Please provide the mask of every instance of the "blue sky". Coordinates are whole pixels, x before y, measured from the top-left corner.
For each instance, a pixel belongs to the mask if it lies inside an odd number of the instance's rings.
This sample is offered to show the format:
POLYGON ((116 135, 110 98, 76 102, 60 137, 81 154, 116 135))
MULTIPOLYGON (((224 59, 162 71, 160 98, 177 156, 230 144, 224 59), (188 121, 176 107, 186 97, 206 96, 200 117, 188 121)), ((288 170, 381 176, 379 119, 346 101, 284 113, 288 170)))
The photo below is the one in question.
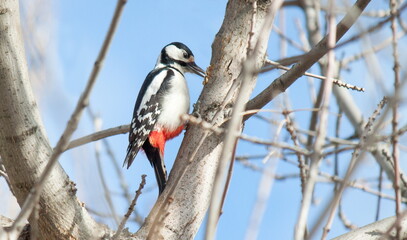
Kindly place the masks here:
MULTIPOLYGON (((195 55, 196 63, 204 69, 209 65, 211 54, 211 44, 222 23, 226 5, 226 1, 161 1, 128 1, 117 32, 91 97, 90 104, 93 111, 103 119, 103 129, 129 123, 131 119, 135 100, 139 89, 147 73, 153 68, 161 48, 170 42, 179 41, 188 45, 195 55)), ((116 1, 84 1, 62 1, 55 5, 55 30, 54 28, 50 57, 56 70, 44 87, 40 104, 44 122, 52 145, 56 143, 86 83, 112 16, 116 1)), ((237 163, 218 229, 218 239, 243 239, 248 225, 261 174, 237 163)), ((260 230, 258 239, 291 239, 301 199, 300 183, 298 177, 274 183, 260 230)), ((79 197, 89 208, 108 213, 108 209, 96 168, 93 143, 70 151, 63 155, 60 161, 69 175, 77 184, 79 197)), ((153 171, 144 154, 139 154, 130 170, 122 169, 132 194, 140 184, 140 175, 146 173, 147 177, 146 193, 139 200, 137 209, 143 216, 147 215, 157 196, 157 190, 153 171)), ((358 225, 364 225, 374 221, 375 197, 357 190, 351 189, 346 192, 343 203, 349 218, 358 225)), ((374 110, 384 91, 376 89, 368 73, 356 70, 344 74, 344 78, 353 84, 366 87, 368 93, 351 92, 362 108, 365 117, 374 110)), ((311 108, 310 95, 306 78, 301 78, 283 95, 289 98, 292 109, 311 108)), ((109 186, 112 192, 117 213, 122 217, 128 206, 120 194, 119 184, 107 155, 103 152, 102 161, 109 186)), ((245 126, 245 133, 267 139, 273 139, 275 127, 253 117, 245 126)), ((333 191, 332 184, 320 183, 316 186, 315 201, 320 203, 312 207, 310 221, 311 225, 333 191)), ((303 21, 303 15, 297 8, 288 8, 285 12, 287 17, 286 32, 298 41, 295 20, 303 21)), ((119 163, 124 159, 127 144, 127 135, 119 135, 108 139, 119 163)), ((187 75, 192 104, 196 101, 202 88, 202 79, 194 75, 187 75)), ((268 150, 264 147, 245 142, 239 142, 238 154, 265 154, 268 150)), ((166 145, 166 166, 170 169, 182 138, 182 135, 166 145)), ((85 113, 74 138, 93 132, 93 123, 85 113)), ((379 170, 376 163, 368 157, 359 172, 365 176, 375 176, 379 170)), ((279 161, 276 172, 280 175, 298 173, 297 167, 284 161, 279 161)), ((254 93, 258 92, 267 85, 278 75, 278 71, 261 75, 254 93)), ((271 34, 270 43, 269 56, 273 61, 279 58, 279 48, 276 34, 271 34)), ((308 127, 309 111, 297 112, 295 117, 303 129, 308 127)), ((383 199, 381 217, 393 215, 393 202, 383 199)), ((346 231, 337 218, 329 236, 334 237, 346 231)), ((349 55, 360 50, 360 45, 356 43, 342 51, 349 55)), ((348 137, 353 133, 345 119, 341 137, 348 137)), ((266 107, 271 108, 281 108, 284 98, 280 97, 266 107)), ((350 152, 341 159, 340 170, 344 172, 350 157, 350 152)), ((332 160, 321 164, 321 170, 328 172, 332 171, 332 160)), ((114 221, 108 219, 96 217, 97 219, 116 229, 114 221)), ((262 115, 281 122, 281 115, 266 113, 262 115)), ((302 53, 292 47, 288 47, 288 56, 302 53)), ((355 69, 363 69, 364 63, 360 61, 355 63, 355 69)), ((131 231, 137 231, 137 224, 127 224, 131 231)), ((330 115, 330 126, 334 126, 335 115, 330 115)), ((368 7, 372 9, 378 9, 385 6, 379 4, 368 7)), ((391 59, 387 49, 382 60, 391 59)), ((261 160, 254 160, 254 164, 262 167, 261 160)), ((203 239, 202 228, 196 239, 203 239)), ((337 111, 333 99, 331 112, 337 111)), ((285 132, 280 139, 288 141, 285 132)), ((373 22, 365 18, 364 23, 373 22)), ((387 71, 392 68, 386 63, 387 71)), ((318 86, 319 80, 313 81, 318 86)), ((407 120, 402 116, 404 124, 407 120)))

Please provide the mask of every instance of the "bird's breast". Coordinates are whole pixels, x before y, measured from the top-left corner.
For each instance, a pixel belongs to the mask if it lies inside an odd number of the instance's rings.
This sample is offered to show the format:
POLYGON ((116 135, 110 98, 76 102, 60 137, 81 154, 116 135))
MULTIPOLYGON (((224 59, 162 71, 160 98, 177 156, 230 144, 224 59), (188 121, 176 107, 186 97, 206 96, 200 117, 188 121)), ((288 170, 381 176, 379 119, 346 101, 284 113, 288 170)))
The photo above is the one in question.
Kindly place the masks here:
POLYGON ((162 127, 169 131, 174 131, 185 123, 181 120, 181 115, 189 113, 190 99, 187 84, 183 75, 177 72, 174 77, 170 81, 170 86, 167 93, 161 98, 162 104, 161 113, 158 119, 157 123, 157 127, 162 127))

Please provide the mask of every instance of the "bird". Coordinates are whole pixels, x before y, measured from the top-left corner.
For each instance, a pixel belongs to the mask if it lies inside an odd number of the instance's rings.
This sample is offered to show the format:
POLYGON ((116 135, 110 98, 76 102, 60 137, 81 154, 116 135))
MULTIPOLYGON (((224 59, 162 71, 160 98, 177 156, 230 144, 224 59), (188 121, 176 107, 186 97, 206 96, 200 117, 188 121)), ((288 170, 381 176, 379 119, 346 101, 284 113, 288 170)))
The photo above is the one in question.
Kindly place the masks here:
POLYGON ((185 122, 181 119, 181 115, 188 114, 190 105, 190 98, 187 83, 184 75, 188 72, 196 74, 205 78, 205 71, 196 64, 192 51, 184 44, 180 42, 173 42, 163 47, 160 53, 154 69, 148 73, 141 87, 136 101, 130 126, 129 137, 129 143, 126 156, 123 165, 129 168, 133 162, 140 149, 143 149, 150 163, 154 169, 160 195, 163 191, 166 185, 167 179, 167 173, 164 161, 164 150, 166 141, 178 136, 184 128, 185 122))

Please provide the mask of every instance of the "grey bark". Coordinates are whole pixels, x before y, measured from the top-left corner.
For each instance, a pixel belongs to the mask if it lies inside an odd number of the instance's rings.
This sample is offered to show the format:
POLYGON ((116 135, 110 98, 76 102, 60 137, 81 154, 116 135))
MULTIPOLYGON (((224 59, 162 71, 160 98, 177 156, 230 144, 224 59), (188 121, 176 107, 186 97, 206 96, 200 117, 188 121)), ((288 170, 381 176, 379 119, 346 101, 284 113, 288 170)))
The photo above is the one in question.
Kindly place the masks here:
MULTIPOLYGON (((396 230, 394 226, 396 219, 395 215, 394 217, 389 217, 381 220, 359 228, 337 237, 331 240, 355 240, 353 239, 362 240, 377 240, 392 239, 396 239, 396 230)), ((407 239, 407 219, 405 218, 400 221, 401 230, 400 235, 401 239, 407 239)))
MULTIPOLYGON (((35 99, 32 92, 28 76, 27 66, 21 34, 20 24, 19 5, 17 0, 6 0, 0 2, 0 153, 14 192, 20 207, 31 189, 38 179, 51 154, 52 150, 46 135, 35 99)), ((39 219, 29 218, 29 222, 38 221, 40 239, 66 239, 70 238, 81 239, 90 239, 103 236, 105 232, 105 228, 94 221, 87 212, 82 204, 77 199, 75 186, 58 163, 45 185, 39 201, 39 219)))

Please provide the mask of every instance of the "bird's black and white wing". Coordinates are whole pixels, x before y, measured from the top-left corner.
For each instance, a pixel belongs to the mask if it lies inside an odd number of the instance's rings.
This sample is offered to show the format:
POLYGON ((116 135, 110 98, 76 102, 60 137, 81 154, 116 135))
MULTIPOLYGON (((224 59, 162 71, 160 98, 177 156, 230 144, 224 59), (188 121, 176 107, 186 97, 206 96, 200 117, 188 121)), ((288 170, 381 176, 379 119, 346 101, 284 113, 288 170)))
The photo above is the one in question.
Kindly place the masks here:
POLYGON ((127 153, 123 166, 127 164, 127 168, 129 168, 138 152, 146 140, 153 129, 162 110, 162 102, 161 104, 162 96, 169 87, 170 79, 174 76, 174 72, 171 69, 165 68, 155 69, 149 73, 144 82, 138 95, 133 114, 133 117, 130 125, 129 142, 127 153))

